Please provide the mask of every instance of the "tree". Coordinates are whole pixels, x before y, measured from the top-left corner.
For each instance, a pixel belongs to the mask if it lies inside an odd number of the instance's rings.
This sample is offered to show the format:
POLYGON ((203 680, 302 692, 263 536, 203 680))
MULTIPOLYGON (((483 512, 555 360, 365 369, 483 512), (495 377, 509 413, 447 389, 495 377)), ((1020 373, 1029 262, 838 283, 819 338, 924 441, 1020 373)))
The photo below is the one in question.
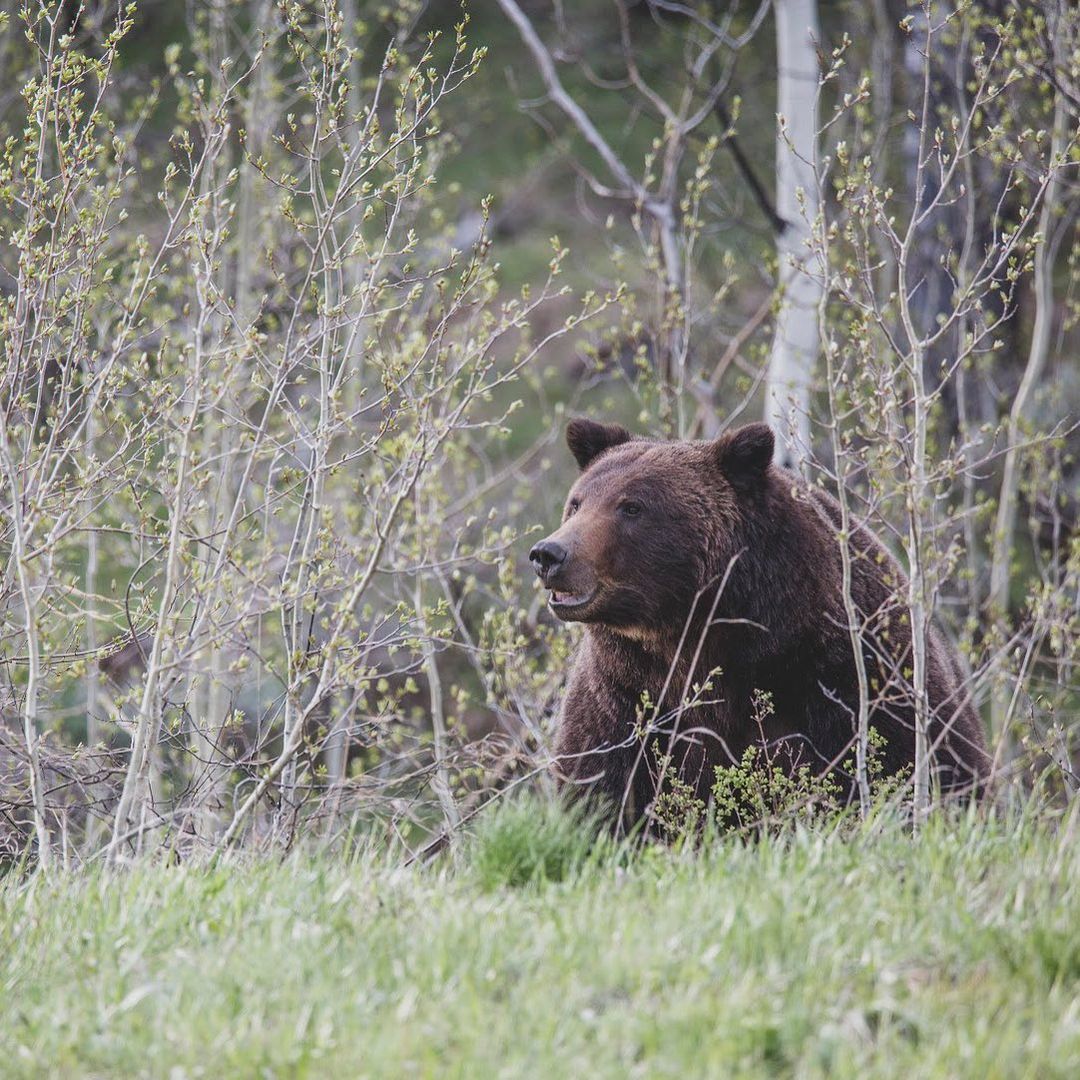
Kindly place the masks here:
POLYGON ((819 345, 819 303, 822 292, 820 275, 813 264, 812 238, 819 214, 817 167, 819 65, 817 52, 820 36, 816 0, 776 0, 774 7, 776 17, 778 130, 776 156, 776 211, 782 223, 777 235, 778 286, 780 295, 766 385, 764 418, 780 436, 779 461, 795 468, 811 453, 811 392, 819 345))

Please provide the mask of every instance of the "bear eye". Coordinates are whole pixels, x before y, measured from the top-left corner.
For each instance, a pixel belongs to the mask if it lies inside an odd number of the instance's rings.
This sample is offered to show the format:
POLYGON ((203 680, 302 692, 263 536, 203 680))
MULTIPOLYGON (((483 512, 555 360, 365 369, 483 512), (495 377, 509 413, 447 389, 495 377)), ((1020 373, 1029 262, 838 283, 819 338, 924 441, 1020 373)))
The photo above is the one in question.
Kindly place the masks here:
POLYGON ((641 513, 643 508, 641 504, 635 501, 628 501, 621 504, 620 508, 623 513, 628 516, 637 516, 641 513))
POLYGON ((567 510, 569 515, 576 513, 580 507, 580 500, 575 497, 569 501, 567 510))

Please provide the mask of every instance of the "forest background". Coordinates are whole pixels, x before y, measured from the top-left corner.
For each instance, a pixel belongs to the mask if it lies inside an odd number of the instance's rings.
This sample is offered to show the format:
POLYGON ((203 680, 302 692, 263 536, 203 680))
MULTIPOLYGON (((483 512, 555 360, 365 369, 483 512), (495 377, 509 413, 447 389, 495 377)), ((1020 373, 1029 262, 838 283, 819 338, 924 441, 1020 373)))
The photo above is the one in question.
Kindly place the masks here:
MULTIPOLYGON (((912 575, 901 602, 916 633, 910 675, 916 695, 926 676, 920 646, 935 618, 958 645, 1007 796, 1065 808, 1077 792, 1080 541, 1078 537, 1077 193, 1080 16, 1065 0, 1018 4, 743 2, 422 3, 66 2, 7 6, 0 32, 0 319, 4 352, 0 404, 0 856, 11 865, 118 863, 161 851, 184 857, 365 836, 415 855, 443 850, 493 797, 547 784, 551 739, 573 634, 552 622, 526 562, 531 539, 556 522, 573 469, 560 437, 567 417, 583 412, 662 437, 706 437, 763 416, 779 431, 783 461, 841 496, 849 532, 863 522, 883 536, 912 575)), ((922 814, 932 802, 925 748, 904 796, 922 814)), ((863 769, 868 742, 864 715, 852 720, 863 769)))

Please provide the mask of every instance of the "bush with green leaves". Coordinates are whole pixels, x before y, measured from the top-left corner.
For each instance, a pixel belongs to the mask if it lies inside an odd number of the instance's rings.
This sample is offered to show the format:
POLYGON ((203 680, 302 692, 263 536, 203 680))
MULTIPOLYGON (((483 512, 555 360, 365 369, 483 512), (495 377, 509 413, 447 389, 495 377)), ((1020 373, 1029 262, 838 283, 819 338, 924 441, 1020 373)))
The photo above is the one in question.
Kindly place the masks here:
MULTIPOLYGON (((848 813, 847 786, 842 778, 855 776, 855 756, 845 759, 837 770, 823 770, 802 759, 801 745, 787 740, 772 745, 763 738, 747 747, 738 761, 716 767, 708 804, 697 796, 694 788, 665 766, 671 763, 658 754, 663 786, 653 805, 653 816, 664 836, 675 841, 697 834, 703 828, 757 832, 803 823, 826 823, 848 813)), ((867 773, 873 806, 881 807, 894 800, 905 787, 909 772, 885 775, 883 756, 885 739, 871 726, 868 740, 867 773)), ((773 708, 770 695, 758 692, 754 697, 755 718, 761 731, 773 708)))

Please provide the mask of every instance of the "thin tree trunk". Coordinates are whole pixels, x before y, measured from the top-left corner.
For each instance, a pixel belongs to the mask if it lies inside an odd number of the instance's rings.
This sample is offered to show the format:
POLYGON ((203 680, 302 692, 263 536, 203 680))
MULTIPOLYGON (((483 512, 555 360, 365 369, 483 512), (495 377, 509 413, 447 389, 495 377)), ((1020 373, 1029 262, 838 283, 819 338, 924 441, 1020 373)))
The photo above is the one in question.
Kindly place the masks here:
POLYGON ((139 710, 125 780, 116 811, 108 860, 113 863, 118 859, 121 843, 128 836, 136 809, 145 792, 149 778, 151 759, 160 731, 161 709, 160 683, 163 669, 171 659, 171 635, 169 631, 169 615, 174 602, 181 570, 181 529, 188 482, 193 433, 202 412, 201 390, 202 386, 204 349, 201 329, 196 335, 195 360, 190 384, 191 406, 182 432, 166 556, 165 576, 139 710))
MULTIPOLYGON (((862 634, 865 621, 854 598, 853 582, 854 570, 851 547, 852 523, 846 464, 849 452, 842 444, 836 396, 838 374, 834 367, 834 349, 831 340, 825 343, 826 373, 829 398, 829 426, 837 483, 837 495, 841 517, 839 537, 842 572, 842 596, 857 680, 859 694, 855 719, 856 761, 856 779, 861 817, 865 818, 870 814, 872 796, 869 778, 869 685, 862 634)), ((823 293, 822 308, 827 296, 823 293)))
POLYGON ((38 848, 38 866, 47 871, 52 863, 52 850, 45 809, 43 776, 40 758, 40 744, 39 695, 41 668, 40 644, 37 623, 38 618, 34 587, 23 551, 17 552, 19 585, 25 611, 25 627, 28 657, 28 671, 23 710, 24 739, 27 747, 30 775, 31 797, 35 830, 38 848))
MULTIPOLYGON (((87 609, 85 615, 85 648, 89 657, 84 678, 87 747, 93 752, 101 740, 99 720, 100 700, 100 673, 97 660, 98 636, 95 611, 93 606, 97 591, 98 561, 98 535, 89 517, 92 500, 87 498, 87 557, 85 573, 85 586, 87 609)), ((85 436, 87 460, 92 460, 95 453, 96 424, 92 412, 87 418, 85 436)), ((100 822, 95 813, 90 813, 87 818, 85 837, 87 850, 94 850, 100 822)))
MULTIPOLYGON (((926 468, 926 451, 928 410, 922 385, 917 388, 914 412, 913 461, 909 495, 908 522, 909 587, 908 602, 912 647, 912 687, 915 729, 914 796, 915 824, 919 824, 929 812, 931 767, 929 740, 929 716, 927 690, 927 644, 929 616, 927 568, 925 564, 924 534, 922 518, 927 487, 926 468)), ((922 350, 916 350, 911 360, 921 375, 922 365, 922 350)))
POLYGON ((414 605, 417 619, 421 622, 421 647, 424 659, 424 670, 428 684, 433 740, 434 771, 432 785, 443 813, 445 835, 452 840, 460 823, 460 814, 453 796, 447 763, 447 737, 441 678, 439 673, 430 629, 424 607, 420 580, 418 576, 414 591, 414 605))
POLYGON ((14 560, 20 597, 23 607, 27 657, 27 679, 22 712, 24 739, 28 755, 30 790, 34 825, 38 848, 38 864, 44 870, 50 869, 52 853, 44 800, 44 786, 40 758, 40 734, 39 694, 41 671, 41 654, 38 621, 37 586, 33 579, 27 548, 26 523, 23 504, 24 496, 19 480, 19 466, 13 458, 6 415, 0 410, 0 451, 11 497, 11 528, 14 560))
MULTIPOLYGON (((900 320, 909 347, 905 360, 910 384, 911 415, 910 458, 906 479, 907 538, 905 544, 909 573, 907 608, 911 640, 912 664, 911 692, 914 716, 913 826, 916 831, 929 813, 931 763, 929 759, 927 676, 927 640, 929 613, 929 590, 923 516, 928 510, 927 445, 930 402, 927 395, 925 365, 926 345, 915 322, 915 289, 909 284, 917 226, 924 209, 925 181, 925 155, 931 97, 929 15, 925 8, 921 16, 927 28, 922 56, 922 103, 912 187, 913 206, 897 259, 897 289, 900 320)), ((896 422, 902 423, 899 409, 896 422)))
POLYGON ((330 727, 324 749, 324 760, 326 765, 327 787, 325 799, 326 813, 325 836, 332 836, 341 802, 342 792, 346 777, 350 739, 348 713, 336 715, 336 695, 330 695, 327 704, 327 711, 330 727))
POLYGON ((806 268, 811 256, 812 229, 819 212, 816 175, 817 147, 817 97, 819 78, 816 43, 820 35, 816 0, 775 0, 777 47, 779 129, 777 143, 777 213, 784 223, 777 239, 778 275, 781 295, 771 352, 766 390, 765 419, 778 434, 781 464, 797 467, 810 453, 810 400, 813 370, 819 347, 818 309, 822 284, 806 268))

